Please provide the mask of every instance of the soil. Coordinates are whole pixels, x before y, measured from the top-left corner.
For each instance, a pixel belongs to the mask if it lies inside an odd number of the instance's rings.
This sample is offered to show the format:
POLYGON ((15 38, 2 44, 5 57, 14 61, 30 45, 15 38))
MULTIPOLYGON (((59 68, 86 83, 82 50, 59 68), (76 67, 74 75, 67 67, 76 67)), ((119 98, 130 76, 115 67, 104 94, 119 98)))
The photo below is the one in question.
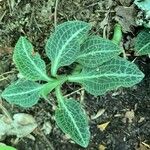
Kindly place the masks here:
MULTIPOLYGON (((22 112, 30 114, 35 118, 38 123, 38 127, 32 134, 35 139, 23 138, 16 142, 16 136, 10 136, 6 137, 3 143, 14 146, 19 150, 84 150, 82 149, 91 150, 102 150, 106 149, 111 150, 145 150, 150 149, 150 71, 150 59, 148 56, 136 57, 133 52, 133 40, 141 28, 133 26, 133 22, 126 25, 129 30, 124 30, 123 39, 121 45, 125 50, 127 54, 127 58, 132 61, 133 60, 145 74, 145 77, 143 81, 131 88, 122 88, 109 92, 105 95, 97 97, 92 96, 81 90, 70 96, 82 101, 82 103, 89 117, 91 136, 90 145, 86 148, 82 148, 76 144, 60 131, 55 122, 54 115, 54 111, 56 104, 54 95, 52 93, 49 97, 51 101, 52 105, 42 100, 32 108, 24 109, 17 106, 13 106, 9 104, 4 100, 2 101, 3 106, 12 114, 22 112), (48 122, 49 124, 50 133, 46 134, 44 130, 42 130, 43 124, 48 122), (98 128, 99 126, 109 122, 108 126, 102 131, 98 128), (94 119, 92 119, 97 113, 103 111, 103 113, 94 119)), ((44 48, 45 42, 48 37, 54 28, 55 0, 0 0, 0 75, 6 73, 0 81, 0 92, 12 82, 16 80, 18 73, 12 60, 13 46, 14 48, 16 42, 21 35, 27 36, 33 44, 35 48, 41 55, 46 62, 49 63, 45 55, 44 48)), ((92 34, 96 34, 104 37, 111 38, 113 31, 113 27, 117 19, 115 21, 116 15, 116 7, 132 7, 133 12, 132 0, 125 1, 119 0, 114 1, 110 0, 59 0, 57 10, 57 25, 68 20, 74 20, 76 19, 92 23, 93 25, 92 34)), ((77 85, 71 84, 66 84, 63 89, 66 94, 70 93, 81 88, 77 85)), ((120 16, 124 19, 126 16, 120 16)), ((138 11, 135 6, 135 11, 138 11)))

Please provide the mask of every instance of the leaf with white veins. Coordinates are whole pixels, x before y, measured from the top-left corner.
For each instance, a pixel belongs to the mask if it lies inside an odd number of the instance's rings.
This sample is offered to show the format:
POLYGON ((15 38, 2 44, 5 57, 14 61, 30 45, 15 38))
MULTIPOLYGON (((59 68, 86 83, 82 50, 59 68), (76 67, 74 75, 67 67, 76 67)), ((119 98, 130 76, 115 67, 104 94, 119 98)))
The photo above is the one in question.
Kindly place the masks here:
POLYGON ((87 33, 91 27, 88 23, 80 21, 69 21, 57 26, 54 33, 53 34, 48 40, 46 44, 46 53, 50 60, 51 60, 52 64, 51 72, 53 76, 56 76, 57 71, 59 67, 69 65, 75 61, 78 55, 80 48, 80 44, 84 38, 85 38, 87 33))
POLYGON ((38 101, 40 97, 40 90, 42 89, 42 85, 39 84, 32 81, 26 80, 19 80, 14 83, 13 83, 4 90, 1 96, 5 99, 10 103, 13 104, 17 104, 23 107, 30 107, 36 104, 38 101))
POLYGON ((35 80, 40 80, 49 81, 50 79, 46 74, 46 67, 44 61, 41 59, 39 54, 38 53, 34 53, 32 44, 24 37, 20 37, 15 47, 14 53, 13 55, 13 59, 20 73, 26 78, 30 80, 37 81, 35 80))
POLYGON ((134 0, 134 2, 138 7, 139 8, 142 10, 146 11, 150 11, 150 0, 134 0))
POLYGON ((148 30, 144 30, 140 32, 136 38, 135 45, 135 51, 138 53, 136 54, 143 55, 150 54, 150 31, 148 30))
POLYGON ((129 87, 134 85, 138 83, 143 79, 144 75, 138 68, 136 65, 122 58, 118 57, 113 59, 112 60, 105 63, 99 67, 91 69, 92 68, 83 68, 83 69, 81 73, 77 75, 73 75, 68 77, 68 80, 72 82, 77 82, 82 84, 88 92, 96 96, 99 95, 101 95, 110 90, 112 90, 122 86, 123 87, 129 87))
POLYGON ((105 62, 112 59, 113 58, 119 55, 120 52, 121 54, 121 50, 118 45, 117 45, 111 41, 106 39, 104 39, 98 36, 91 36, 83 43, 81 47, 81 51, 77 59, 77 63, 78 62, 84 66, 92 68, 92 67, 96 67, 99 66, 105 62))
POLYGON ((72 140, 73 140, 78 144, 83 147, 87 147, 88 144, 90 139, 90 135, 89 128, 88 124, 87 117, 85 114, 85 113, 81 107, 80 103, 72 99, 70 100, 63 98, 64 99, 60 100, 61 102, 61 103, 57 109, 55 114, 56 120, 57 125, 61 128, 62 131, 70 136, 72 140))

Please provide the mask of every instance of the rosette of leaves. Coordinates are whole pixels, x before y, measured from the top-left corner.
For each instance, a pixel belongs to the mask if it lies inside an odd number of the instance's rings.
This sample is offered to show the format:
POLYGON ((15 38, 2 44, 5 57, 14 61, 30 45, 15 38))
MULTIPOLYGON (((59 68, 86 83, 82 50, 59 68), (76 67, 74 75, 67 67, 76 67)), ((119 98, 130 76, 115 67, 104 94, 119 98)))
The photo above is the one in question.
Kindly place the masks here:
POLYGON ((87 116, 81 105, 77 100, 73 99, 68 99, 64 97, 61 91, 61 85, 65 82, 75 82, 80 84, 84 87, 87 92, 96 96, 101 95, 111 90, 121 87, 129 87, 134 85, 138 83, 142 80, 144 76, 142 72, 140 71, 136 65, 118 56, 122 51, 116 43, 98 36, 92 36, 88 35, 88 31, 91 29, 91 25, 85 22, 79 21, 69 21, 64 23, 57 26, 53 34, 48 38, 45 49, 47 55, 51 62, 51 75, 48 75, 46 71, 46 66, 44 62, 41 58, 39 54, 34 52, 32 44, 24 37, 20 37, 15 47, 13 57, 14 62, 17 68, 24 78, 17 81, 8 86, 3 92, 1 96, 5 99, 10 103, 19 105, 23 107, 31 107, 39 101, 40 97, 47 98, 47 94, 55 89, 58 105, 55 114, 56 123, 61 129, 64 133, 69 135, 76 143, 83 147, 87 147, 90 139, 90 134, 87 116), (72 72, 68 75, 58 75, 58 69, 61 67, 70 65, 74 62, 76 66, 72 72))

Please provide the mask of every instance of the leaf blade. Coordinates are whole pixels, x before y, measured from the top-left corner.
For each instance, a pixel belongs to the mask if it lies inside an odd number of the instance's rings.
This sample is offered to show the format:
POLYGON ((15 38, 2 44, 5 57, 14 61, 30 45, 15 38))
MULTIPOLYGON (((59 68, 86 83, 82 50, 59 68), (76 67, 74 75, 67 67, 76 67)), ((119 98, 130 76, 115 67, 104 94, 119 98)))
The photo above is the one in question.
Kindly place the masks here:
POLYGON ((78 62, 84 66, 92 68, 95 67, 99 66, 105 62, 119 55, 120 52, 121 54, 121 50, 118 45, 117 45, 111 41, 106 39, 104 39, 98 36, 91 36, 82 44, 81 48, 81 52, 77 59, 77 63, 78 62))
POLYGON ((137 37, 135 43, 135 51, 140 55, 145 55, 150 54, 150 35, 149 30, 144 30, 140 32, 137 37))
POLYGON ((84 112, 81 107, 79 103, 72 99, 73 100, 62 99, 63 102, 56 111, 55 114, 56 122, 57 124, 61 129, 64 133, 69 134, 72 139, 78 144, 83 147, 87 147, 88 144, 90 139, 90 134, 87 119, 84 112))
POLYGON ((17 82, 13 83, 4 90, 1 96, 5 99, 10 103, 12 104, 16 104, 23 107, 30 107, 36 104, 38 101, 40 97, 40 91, 42 88, 43 87, 39 84, 32 81, 26 80, 18 80, 17 82))
POLYGON ((77 82, 82 84, 88 92, 96 96, 101 95, 105 93, 110 90, 112 90, 118 88, 122 86, 125 87, 129 87, 134 85, 138 83, 143 79, 144 75, 138 68, 136 65, 122 58, 118 57, 119 58, 115 58, 110 61, 105 63, 101 66, 97 68, 92 69, 90 68, 84 68, 84 69, 80 74, 68 77, 68 80, 73 82, 77 82))
POLYGON ((138 7, 139 8, 142 10, 147 11, 149 11, 150 9, 150 1, 148 0, 141 1, 137 0, 134 1, 134 2, 138 7))
POLYGON ((80 43, 90 29, 90 25, 87 23, 80 21, 69 21, 57 26, 57 27, 54 33, 48 40, 46 44, 46 53, 49 58, 52 62, 52 67, 51 72, 53 76, 55 76, 58 68, 62 66, 70 65, 70 64, 74 62, 80 49, 80 43))
POLYGON ((44 61, 41 59, 39 54, 38 53, 34 53, 32 44, 24 37, 20 37, 15 47, 13 57, 14 62, 16 65, 20 73, 26 78, 30 80, 36 81, 39 80, 49 81, 50 79, 46 74, 46 67, 44 61))

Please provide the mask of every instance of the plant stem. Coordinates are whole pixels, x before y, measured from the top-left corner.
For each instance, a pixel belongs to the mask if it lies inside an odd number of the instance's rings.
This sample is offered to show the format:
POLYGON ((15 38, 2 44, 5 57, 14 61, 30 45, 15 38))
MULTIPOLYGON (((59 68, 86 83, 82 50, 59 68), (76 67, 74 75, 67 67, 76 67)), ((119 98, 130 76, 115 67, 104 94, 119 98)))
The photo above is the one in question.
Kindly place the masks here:
MULTIPOLYGON (((114 28, 114 32, 113 36, 112 41, 113 42, 118 45, 119 45, 122 39, 122 32, 121 25, 117 23, 118 24, 115 24, 114 28)), ((124 58, 126 59, 126 54, 124 49, 122 49, 123 57, 124 58)))
POLYGON ((58 104, 61 105, 63 104, 63 96, 61 90, 61 86, 57 86, 55 89, 56 96, 58 101, 58 104))
POLYGON ((51 76, 55 78, 57 77, 57 69, 56 68, 52 63, 51 68, 51 76))
POLYGON ((118 24, 115 24, 114 28, 114 32, 112 40, 115 44, 119 45, 121 41, 122 37, 122 32, 121 25, 117 23, 118 24))

